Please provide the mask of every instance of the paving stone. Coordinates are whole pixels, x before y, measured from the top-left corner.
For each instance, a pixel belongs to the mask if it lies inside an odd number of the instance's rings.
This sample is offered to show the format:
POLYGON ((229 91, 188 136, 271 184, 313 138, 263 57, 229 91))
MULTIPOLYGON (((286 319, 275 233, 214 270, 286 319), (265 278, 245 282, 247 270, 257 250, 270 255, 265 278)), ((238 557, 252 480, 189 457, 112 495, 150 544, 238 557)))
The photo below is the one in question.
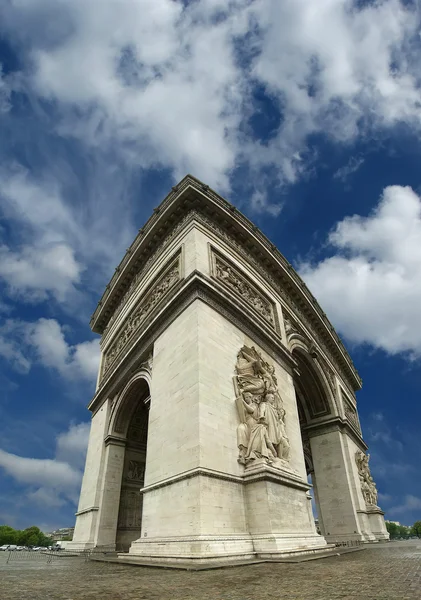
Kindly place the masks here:
POLYGON ((7 553, 0 555, 0 600, 235 600, 348 600, 357 598, 363 600, 408 600, 421 599, 421 540, 405 542, 392 542, 368 547, 362 551, 301 563, 268 563, 208 571, 193 572, 120 565, 112 563, 85 562, 83 558, 54 558, 49 565, 46 557, 19 557, 17 552, 6 565, 7 553))

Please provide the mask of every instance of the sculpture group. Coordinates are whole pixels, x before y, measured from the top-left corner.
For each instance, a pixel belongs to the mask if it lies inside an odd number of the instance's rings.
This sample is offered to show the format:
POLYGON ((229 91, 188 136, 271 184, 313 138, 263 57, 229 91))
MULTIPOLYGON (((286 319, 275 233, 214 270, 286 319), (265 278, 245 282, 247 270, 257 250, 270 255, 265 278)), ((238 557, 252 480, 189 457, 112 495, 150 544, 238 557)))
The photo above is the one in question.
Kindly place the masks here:
POLYGON ((355 457, 363 496, 366 504, 370 505, 377 506, 378 494, 375 483, 370 473, 369 462, 370 455, 358 450, 355 457))
POLYGON ((240 420, 240 424, 237 429, 237 443, 239 450, 238 462, 246 466, 257 461, 283 467, 287 466, 290 456, 290 445, 285 427, 285 411, 273 367, 266 362, 254 347, 243 346, 237 356, 236 373, 234 377, 234 386, 236 393, 236 404, 240 420))

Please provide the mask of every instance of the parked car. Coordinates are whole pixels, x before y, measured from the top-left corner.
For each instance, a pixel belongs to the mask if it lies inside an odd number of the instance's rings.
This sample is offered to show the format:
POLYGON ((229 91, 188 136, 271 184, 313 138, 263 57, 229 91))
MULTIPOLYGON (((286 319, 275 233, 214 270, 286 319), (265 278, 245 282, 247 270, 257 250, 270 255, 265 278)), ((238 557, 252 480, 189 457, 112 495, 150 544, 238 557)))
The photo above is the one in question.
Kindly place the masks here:
POLYGON ((14 551, 19 547, 16 545, 9 545, 8 548, 9 551, 14 551))
POLYGON ((5 551, 9 550, 9 545, 5 544, 5 545, 0 546, 0 551, 5 551))

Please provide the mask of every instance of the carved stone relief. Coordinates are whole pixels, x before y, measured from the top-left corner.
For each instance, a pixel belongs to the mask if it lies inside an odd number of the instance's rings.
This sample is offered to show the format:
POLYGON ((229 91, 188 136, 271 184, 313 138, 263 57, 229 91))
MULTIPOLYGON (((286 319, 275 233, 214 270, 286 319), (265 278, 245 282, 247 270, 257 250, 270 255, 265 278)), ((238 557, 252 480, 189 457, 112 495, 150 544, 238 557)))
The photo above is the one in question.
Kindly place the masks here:
POLYGON ((240 421, 237 431, 237 443, 239 450, 238 462, 246 466, 262 462, 281 468, 287 466, 290 458, 290 445, 285 426, 285 411, 273 367, 266 362, 254 347, 243 346, 237 356, 237 361, 233 380, 236 397, 236 404, 240 421))
POLYGON ((124 324, 119 334, 104 355, 102 376, 108 370, 110 366, 139 329, 147 317, 170 290, 181 279, 180 266, 180 255, 176 260, 171 264, 153 285, 147 294, 143 297, 138 305, 133 311, 124 324))
POLYGON ((163 251, 186 225, 195 216, 195 212, 191 211, 184 216, 171 230, 161 243, 159 247, 145 262, 140 260, 137 261, 141 266, 136 272, 135 267, 130 270, 134 273, 129 281, 128 286, 125 292, 118 300, 113 308, 113 312, 103 333, 104 336, 108 331, 122 309, 127 303, 129 299, 134 293, 144 276, 150 269, 152 265, 156 263, 157 257, 161 255, 163 251))
POLYGON ((212 256, 213 273, 215 277, 235 294, 260 314, 272 327, 276 328, 276 323, 274 313, 274 307, 271 301, 250 282, 248 280, 246 276, 239 272, 228 260, 221 257, 213 251, 212 256))
POLYGON ((145 463, 133 460, 130 459, 127 474, 127 479, 131 481, 139 481, 143 482, 144 480, 145 463))
POLYGON ((359 477, 362 492, 366 505, 377 506, 378 493, 377 492, 376 485, 370 473, 369 462, 370 455, 358 450, 356 453, 355 458, 358 469, 359 477))
POLYGON ((353 427, 361 434, 361 429, 356 409, 354 407, 344 394, 341 391, 342 402, 343 400, 344 413, 346 418, 353 427))

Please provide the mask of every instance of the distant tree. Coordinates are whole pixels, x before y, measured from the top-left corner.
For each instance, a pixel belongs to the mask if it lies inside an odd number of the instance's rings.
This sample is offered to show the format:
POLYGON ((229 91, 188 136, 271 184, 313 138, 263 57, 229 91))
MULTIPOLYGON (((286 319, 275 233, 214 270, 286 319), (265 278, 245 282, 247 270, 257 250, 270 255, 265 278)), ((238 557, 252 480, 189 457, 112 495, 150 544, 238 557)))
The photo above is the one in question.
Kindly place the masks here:
POLYGON ((17 542, 17 532, 12 527, 5 525, 0 525, 0 545, 11 544, 16 544, 17 542))
POLYGON ((41 546, 48 547, 52 542, 51 538, 46 536, 37 526, 32 526, 23 530, 16 530, 9 526, 5 525, 0 525, 0 545, 9 544, 14 544, 24 546, 41 546))
POLYGON ((66 536, 64 537, 63 537, 61 541, 72 541, 72 536, 66 536))
POLYGON ((398 533, 399 537, 406 539, 408 538, 410 534, 411 528, 407 527, 403 525, 399 525, 401 526, 398 526, 398 533))
POLYGON ((34 533, 33 533, 26 538, 26 542, 25 545, 28 546, 38 546, 38 536, 34 533))
POLYGON ((38 537, 38 545, 41 546, 45 547, 50 546, 52 542, 51 538, 47 536, 42 532, 41 531, 38 537))
POLYGON ((399 526, 395 523, 394 523, 387 521, 386 522, 386 527, 388 532, 389 532, 391 540, 392 539, 398 537, 399 537, 399 529, 398 531, 399 526))
POLYGON ((411 529, 411 533, 412 535, 421 536, 421 521, 416 521, 412 527, 411 529))

